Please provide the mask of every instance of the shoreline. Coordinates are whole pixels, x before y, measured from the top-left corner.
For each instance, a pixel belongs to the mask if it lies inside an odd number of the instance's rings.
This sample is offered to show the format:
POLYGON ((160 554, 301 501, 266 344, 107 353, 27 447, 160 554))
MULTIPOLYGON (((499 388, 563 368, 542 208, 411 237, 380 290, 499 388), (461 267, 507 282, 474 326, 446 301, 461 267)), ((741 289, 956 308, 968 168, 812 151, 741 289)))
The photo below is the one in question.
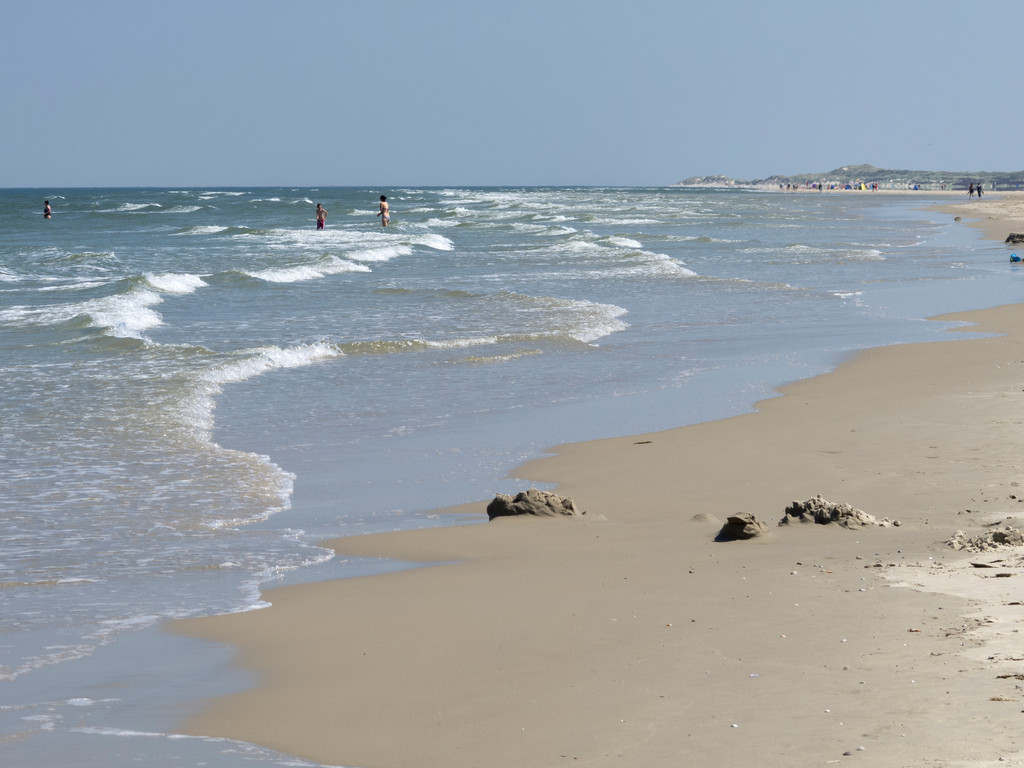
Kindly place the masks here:
MULTIPOLYGON (((983 591, 1012 585, 1015 579, 982 579, 941 543, 959 527, 973 531, 999 517, 1020 516, 1014 477, 1020 476, 1021 372, 1022 304, 942 317, 980 324, 964 330, 1003 335, 877 348, 858 354, 832 372, 781 388, 782 396, 760 402, 755 413, 644 435, 571 444, 519 468, 515 476, 554 484, 589 514, 570 520, 520 520, 372 535, 328 542, 339 553, 437 564, 428 568, 268 590, 268 610, 176 622, 173 630, 238 646, 238 665, 263 673, 263 687, 216 701, 186 727, 188 733, 241 739, 325 763, 371 766, 553 765, 576 761, 627 764, 825 764, 865 752, 870 760, 978 764, 980 760, 1016 759, 1021 697, 1011 678, 998 679, 991 661, 964 653, 976 647, 974 611, 997 613, 983 591), (818 495, 903 522, 899 528, 773 527, 788 502, 818 495), (726 515, 750 511, 773 528, 768 536, 748 542, 715 543, 714 537, 726 515)), ((1013 609, 1001 606, 1001 627, 1012 634, 1013 609)), ((486 502, 450 510, 481 514, 486 502)), ((998 674, 1024 671, 1007 659, 998 674)))
POLYGON ((1003 243, 1010 232, 1024 233, 1024 191, 993 192, 991 201, 974 199, 954 204, 942 204, 934 207, 941 212, 962 217, 967 225, 980 230, 984 238, 1003 243))

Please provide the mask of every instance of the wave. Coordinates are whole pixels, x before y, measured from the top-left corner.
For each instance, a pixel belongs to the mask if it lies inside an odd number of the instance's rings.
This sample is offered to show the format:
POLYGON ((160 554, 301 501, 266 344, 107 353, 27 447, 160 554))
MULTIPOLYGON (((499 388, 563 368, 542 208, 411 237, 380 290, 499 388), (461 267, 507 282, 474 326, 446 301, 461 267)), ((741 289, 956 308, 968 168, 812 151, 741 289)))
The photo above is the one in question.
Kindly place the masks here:
POLYGON ((633 267, 612 271, 618 274, 623 275, 655 276, 660 275, 686 277, 698 277, 698 273, 685 266, 675 259, 667 255, 653 252, 644 251, 640 252, 644 258, 643 262, 633 267))
POLYGON ((454 243, 448 238, 436 233, 430 233, 418 237, 414 239, 415 244, 423 245, 436 250, 449 251, 454 250, 454 243))
POLYGON ((113 213, 136 212, 145 211, 148 209, 163 209, 159 203, 123 203, 117 207, 110 209, 102 209, 97 212, 102 213, 113 213))
POLYGON ((191 227, 185 228, 174 233, 176 235, 209 235, 222 233, 230 229, 226 226, 208 225, 198 225, 191 227))
POLYGON ((80 311, 89 316, 95 325, 106 330, 106 332, 115 337, 144 339, 144 332, 163 324, 162 315, 150 308, 164 301, 159 294, 147 289, 138 288, 126 293, 90 300, 79 305, 80 311))
POLYGON ((448 298, 473 298, 479 296, 480 294, 465 290, 457 289, 425 288, 413 288, 389 287, 376 289, 374 292, 378 294, 405 295, 415 295, 448 298))
POLYGON ((112 252, 100 252, 87 251, 81 252, 63 254, 62 257, 73 263, 84 261, 91 263, 106 261, 117 261, 116 255, 112 252))
POLYGON ((735 253, 749 254, 753 255, 762 254, 769 259, 790 260, 796 263, 808 264, 829 262, 840 263, 851 261, 886 261, 886 256, 882 251, 876 248, 846 247, 829 247, 813 246, 800 243, 791 243, 783 246, 775 247, 762 246, 739 249, 735 253))
POLYGON ((628 309, 612 304, 600 303, 587 300, 550 297, 536 297, 505 291, 486 298, 489 316, 503 319, 502 326, 519 325, 517 332, 503 334, 497 337, 504 341, 521 341, 564 338, 591 344, 604 337, 630 327, 620 318, 628 313, 628 309))
POLYGON ((224 385, 241 382, 277 369, 288 369, 302 367, 324 360, 343 356, 344 352, 336 345, 322 341, 288 347, 269 346, 243 350, 234 354, 238 359, 218 365, 199 375, 191 395, 183 400, 180 406, 188 413, 187 422, 200 432, 198 436, 209 442, 213 429, 213 413, 215 405, 214 397, 222 392, 224 385))
POLYGON ((462 222, 456 218, 442 219, 437 217, 428 219, 425 223, 426 226, 430 228, 446 228, 459 226, 462 222))
POLYGON ((270 268, 256 271, 242 270, 241 273, 250 277, 268 282, 279 283, 293 283, 319 279, 328 275, 350 272, 371 272, 370 268, 362 264, 357 264, 331 256, 328 260, 307 264, 270 268))
POLYGON ((245 191, 217 191, 207 190, 197 196, 201 200, 208 200, 215 199, 218 197, 237 197, 246 196, 252 193, 245 191))
POLYGON ((542 354, 541 350, 533 349, 521 350, 509 353, 491 356, 472 356, 465 358, 464 362, 471 364, 485 364, 510 362, 524 357, 528 357, 542 354))
POLYGON ((105 281, 76 281, 66 284, 43 287, 37 289, 41 292, 76 291, 102 287, 108 283, 105 281))
POLYGON ((167 273, 161 274, 145 273, 144 278, 149 285, 161 292, 177 294, 189 294, 200 288, 209 285, 200 277, 193 274, 187 274, 167 273))
POLYGON ((18 325, 30 325, 53 326, 66 324, 78 318, 86 318, 85 327, 98 327, 110 335, 121 338, 145 339, 144 332, 163 323, 161 315, 151 308, 163 301, 159 293, 149 288, 137 286, 125 292, 76 303, 44 307, 17 306, 0 311, 0 321, 18 325))
POLYGON ((359 261, 381 262, 390 260, 397 257, 411 255, 414 249, 407 245, 394 245, 375 248, 369 248, 352 252, 346 255, 350 258, 359 261))

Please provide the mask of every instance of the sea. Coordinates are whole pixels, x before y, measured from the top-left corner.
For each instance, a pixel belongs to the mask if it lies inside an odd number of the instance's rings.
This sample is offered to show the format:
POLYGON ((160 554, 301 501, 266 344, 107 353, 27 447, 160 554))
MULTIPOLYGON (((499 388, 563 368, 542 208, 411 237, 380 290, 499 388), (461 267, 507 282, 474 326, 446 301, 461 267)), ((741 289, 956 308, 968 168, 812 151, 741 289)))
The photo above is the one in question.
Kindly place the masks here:
POLYGON ((509 474, 561 443, 648 432, 749 412, 783 384, 827 372, 862 348, 945 339, 956 323, 927 321, 933 315, 1021 301, 1024 275, 1007 250, 934 207, 950 196, 843 192, 636 188, 278 188, 0 189, 0 763, 4 766, 314 766, 253 744, 182 736, 176 729, 205 699, 256 684, 224 646, 176 637, 164 628, 170 619, 261 609, 263 588, 413 567, 407 563, 334 557, 324 539, 420 527, 482 524, 483 514, 445 515, 436 510, 523 490, 532 484, 509 474), (386 229, 377 215, 379 195, 387 194, 393 219, 386 229), (315 229, 315 203, 328 210, 326 229, 315 229))

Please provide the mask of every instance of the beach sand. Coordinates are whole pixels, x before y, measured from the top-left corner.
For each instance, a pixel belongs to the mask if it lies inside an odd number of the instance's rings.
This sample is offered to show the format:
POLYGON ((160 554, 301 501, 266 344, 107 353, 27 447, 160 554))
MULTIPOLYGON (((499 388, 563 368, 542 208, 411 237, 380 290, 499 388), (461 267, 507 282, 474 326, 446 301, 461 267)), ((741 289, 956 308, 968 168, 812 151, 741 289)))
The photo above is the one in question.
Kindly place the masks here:
POLYGON ((986 193, 980 198, 974 198, 951 205, 942 205, 937 209, 955 216, 961 216, 968 225, 979 228, 986 238, 1003 242, 1011 232, 1024 234, 1024 191, 1010 191, 995 193, 986 193))
MULTIPOLYGON (((265 610, 174 623, 172 630, 237 646, 237 665, 259 674, 258 688, 212 701, 186 725, 187 733, 245 740, 327 764, 379 768, 603 766, 811 766, 837 764, 892 766, 1024 765, 1024 547, 967 555, 944 544, 958 530, 981 534, 989 524, 1024 523, 1024 305, 948 316, 984 338, 953 331, 941 342, 887 347, 860 353, 831 373, 788 386, 754 413, 658 433, 567 445, 518 469, 517 477, 555 485, 587 515, 562 519, 499 519, 489 523, 349 538, 327 543, 341 556, 387 557, 432 565, 398 572, 269 590, 265 610), (787 504, 819 495, 901 523, 899 527, 776 526, 787 504), (770 526, 768 535, 747 541, 717 542, 716 534, 728 515, 749 512, 770 526)), ((984 198, 986 220, 1005 237, 1021 197, 984 198)), ((485 501, 450 511, 484 515, 485 501)))

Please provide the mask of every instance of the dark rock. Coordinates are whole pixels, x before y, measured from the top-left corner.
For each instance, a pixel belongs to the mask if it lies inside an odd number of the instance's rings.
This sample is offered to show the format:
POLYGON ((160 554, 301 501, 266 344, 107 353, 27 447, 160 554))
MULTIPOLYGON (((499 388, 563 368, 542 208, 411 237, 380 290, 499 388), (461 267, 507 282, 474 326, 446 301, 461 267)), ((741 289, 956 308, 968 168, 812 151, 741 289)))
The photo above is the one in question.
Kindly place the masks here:
POLYGON ((1024 243, 1024 234, 1018 233, 1010 233, 1004 242, 1006 243, 1013 244, 1024 243))
POLYGON ((490 521, 497 517, 529 515, 536 516, 580 516, 586 513, 578 512, 572 500, 552 493, 532 488, 526 491, 518 493, 515 497, 504 494, 499 494, 487 505, 487 513, 490 521))
POLYGON ((728 516, 726 524, 721 529, 716 539, 720 541, 745 540, 760 536, 768 532, 768 525, 758 520, 753 514, 747 513, 728 516))

